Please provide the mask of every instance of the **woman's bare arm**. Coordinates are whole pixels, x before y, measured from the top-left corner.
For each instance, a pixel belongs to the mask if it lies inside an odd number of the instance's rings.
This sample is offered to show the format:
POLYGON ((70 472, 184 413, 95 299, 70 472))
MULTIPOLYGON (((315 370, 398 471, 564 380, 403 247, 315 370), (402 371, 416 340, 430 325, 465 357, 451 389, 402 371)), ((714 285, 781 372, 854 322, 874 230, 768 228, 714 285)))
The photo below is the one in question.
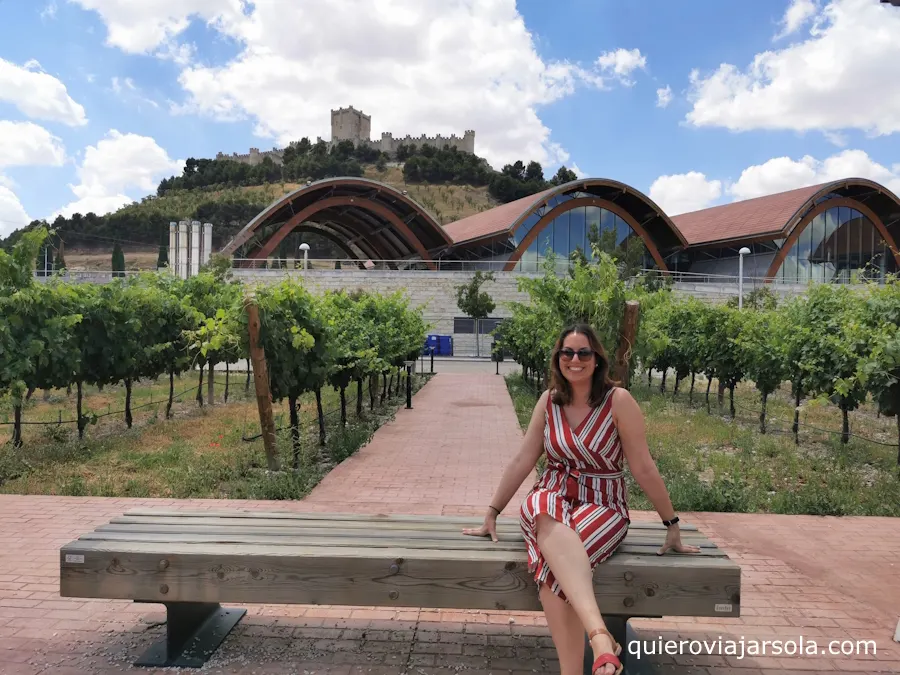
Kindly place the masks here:
POLYGON ((668 491, 659 473, 648 446, 643 414, 638 404, 627 390, 620 388, 614 392, 612 410, 614 420, 630 470, 636 481, 653 505, 663 520, 671 520, 675 515, 668 491))
MULTIPOLYGON (((619 389, 613 393, 612 413, 629 467, 635 479, 663 520, 671 520, 676 515, 667 489, 649 450, 647 441, 643 414, 638 404, 627 390, 619 389)), ((663 554, 670 550, 680 553, 699 553, 698 546, 682 544, 678 522, 667 528, 665 541, 657 554, 663 554)))

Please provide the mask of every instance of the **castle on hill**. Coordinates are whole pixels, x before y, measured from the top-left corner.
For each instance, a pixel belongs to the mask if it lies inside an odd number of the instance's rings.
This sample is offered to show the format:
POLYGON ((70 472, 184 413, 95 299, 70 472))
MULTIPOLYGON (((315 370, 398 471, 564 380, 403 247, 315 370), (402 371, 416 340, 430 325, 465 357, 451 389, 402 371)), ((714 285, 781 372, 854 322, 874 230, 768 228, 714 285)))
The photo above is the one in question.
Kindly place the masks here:
MULTIPOLYGON (((379 140, 371 140, 371 117, 351 107, 331 111, 331 141, 326 141, 329 151, 335 144, 345 141, 351 141, 356 146, 365 145, 393 157, 400 145, 430 146, 440 150, 449 145, 459 151, 474 154, 475 131, 467 129, 461 137, 453 133, 448 137, 439 135, 433 136, 422 135, 418 137, 407 135, 402 138, 394 138, 391 132, 383 132, 379 140)), ((283 149, 274 148, 268 151, 261 151, 257 148, 250 148, 249 153, 227 155, 221 152, 217 153, 216 159, 224 159, 252 165, 260 165, 267 156, 277 165, 282 164, 283 149)), ((317 142, 324 140, 317 137, 317 142)))

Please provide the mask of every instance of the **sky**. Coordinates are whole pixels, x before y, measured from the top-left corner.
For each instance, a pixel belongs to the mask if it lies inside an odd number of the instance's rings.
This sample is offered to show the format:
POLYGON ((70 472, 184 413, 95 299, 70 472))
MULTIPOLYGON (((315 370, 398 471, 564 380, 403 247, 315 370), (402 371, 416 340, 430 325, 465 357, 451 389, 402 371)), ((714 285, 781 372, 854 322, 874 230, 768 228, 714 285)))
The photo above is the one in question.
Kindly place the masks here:
POLYGON ((102 215, 154 193, 160 179, 181 172, 186 158, 279 147, 302 137, 330 139, 330 110, 351 105, 372 116, 372 138, 387 130, 397 135, 476 132, 475 150, 497 169, 518 159, 540 161, 549 179, 563 163, 581 176, 612 178, 645 193, 670 215, 846 177, 868 177, 900 195, 900 9, 876 0, 640 0, 82 0, 0 0, 0 237, 34 220, 91 211, 102 215))

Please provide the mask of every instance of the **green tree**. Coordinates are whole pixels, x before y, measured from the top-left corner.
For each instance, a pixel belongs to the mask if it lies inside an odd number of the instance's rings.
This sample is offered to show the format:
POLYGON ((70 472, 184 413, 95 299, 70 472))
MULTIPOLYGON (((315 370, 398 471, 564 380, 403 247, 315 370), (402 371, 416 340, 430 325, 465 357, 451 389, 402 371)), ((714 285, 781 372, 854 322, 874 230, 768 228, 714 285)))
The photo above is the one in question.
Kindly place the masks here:
POLYGON ((550 182, 551 185, 556 186, 562 185, 577 180, 578 176, 571 170, 562 165, 554 177, 550 182))
MULTIPOLYGON (((255 293, 260 315, 260 343, 265 353, 268 366, 270 392, 274 401, 288 400, 289 406, 294 470, 299 469, 301 452, 298 400, 304 393, 316 390, 325 379, 329 367, 325 342, 325 327, 321 316, 317 313, 314 299, 296 280, 287 279, 278 284, 258 288, 255 293)), ((242 311, 240 335, 244 352, 250 352, 246 313, 242 311)))
POLYGON ((862 309, 862 319, 871 335, 869 348, 860 361, 856 378, 872 395, 881 414, 895 417, 897 423, 898 443, 898 453, 897 462, 900 467, 900 280, 893 276, 883 285, 870 284, 868 296, 862 309))
POLYGON ((494 310, 496 305, 489 293, 480 289, 486 281, 495 281, 493 272, 484 272, 477 270, 467 284, 462 284, 455 287, 457 295, 457 305, 464 314, 474 320, 475 327, 476 355, 480 356, 479 336, 480 332, 480 321, 488 317, 494 310))
POLYGON ((814 284, 808 290, 804 317, 808 324, 806 335, 808 341, 803 350, 805 387, 812 395, 825 398, 838 405, 842 412, 842 443, 849 443, 849 413, 857 408, 866 395, 866 389, 856 376, 869 348, 872 337, 872 330, 863 320, 864 301, 859 294, 845 286, 835 286, 828 284, 814 284))
POLYGON ((112 277, 125 277, 125 260, 123 252, 119 243, 116 241, 112 255, 112 277))
POLYGON ((71 348, 74 327, 81 321, 81 315, 73 311, 72 303, 62 302, 61 294, 72 295, 73 291, 69 286, 49 282, 45 284, 31 283, 0 296, 0 388, 0 392, 10 396, 14 410, 13 446, 22 446, 22 410, 27 391, 37 388, 65 387, 70 381, 72 373, 76 366, 77 355, 71 348))
POLYGON ((774 310, 762 311, 746 310, 743 317, 743 326, 736 342, 744 362, 743 369, 749 379, 754 382, 761 397, 761 410, 759 420, 761 434, 766 434, 767 399, 790 376, 790 366, 788 356, 790 347, 789 334, 791 327, 785 320, 785 315, 774 310))
POLYGON ((56 252, 56 256, 53 267, 55 272, 62 272, 67 268, 66 263, 64 257, 64 246, 61 241, 60 244, 56 252))
POLYGON ((250 352, 241 349, 239 336, 239 315, 243 313, 240 307, 243 289, 239 281, 232 279, 230 269, 214 263, 204 269, 201 273, 187 279, 183 286, 185 300, 197 312, 197 328, 187 335, 192 362, 199 369, 199 379, 196 399, 199 405, 203 406, 203 388, 204 374, 207 369, 207 403, 213 406, 215 399, 215 366, 220 363, 235 363, 242 355, 250 352))
POLYGON ((165 245, 160 245, 159 248, 158 257, 156 265, 157 270, 163 269, 168 267, 169 263, 168 258, 168 247, 165 245))
POLYGON ((0 248, 0 294, 6 294, 33 284, 34 263, 48 235, 48 230, 42 226, 22 234, 8 252, 0 248))
POLYGON ((739 340, 743 327, 745 313, 726 306, 717 306, 710 309, 704 329, 707 333, 708 347, 708 362, 707 367, 709 376, 717 378, 720 384, 730 391, 730 415, 733 420, 736 413, 734 402, 734 388, 744 377, 744 368, 746 361, 741 351, 739 340))

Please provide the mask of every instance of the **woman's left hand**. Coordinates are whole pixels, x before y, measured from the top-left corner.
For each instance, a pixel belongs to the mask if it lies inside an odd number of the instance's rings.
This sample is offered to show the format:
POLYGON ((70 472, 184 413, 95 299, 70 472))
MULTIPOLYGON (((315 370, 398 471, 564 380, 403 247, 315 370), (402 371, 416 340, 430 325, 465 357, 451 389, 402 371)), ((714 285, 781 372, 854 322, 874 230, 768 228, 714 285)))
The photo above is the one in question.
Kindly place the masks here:
POLYGON ((680 530, 677 523, 668 528, 665 542, 656 555, 664 555, 667 551, 672 550, 678 553, 700 553, 699 547, 692 545, 687 545, 682 543, 680 530))

